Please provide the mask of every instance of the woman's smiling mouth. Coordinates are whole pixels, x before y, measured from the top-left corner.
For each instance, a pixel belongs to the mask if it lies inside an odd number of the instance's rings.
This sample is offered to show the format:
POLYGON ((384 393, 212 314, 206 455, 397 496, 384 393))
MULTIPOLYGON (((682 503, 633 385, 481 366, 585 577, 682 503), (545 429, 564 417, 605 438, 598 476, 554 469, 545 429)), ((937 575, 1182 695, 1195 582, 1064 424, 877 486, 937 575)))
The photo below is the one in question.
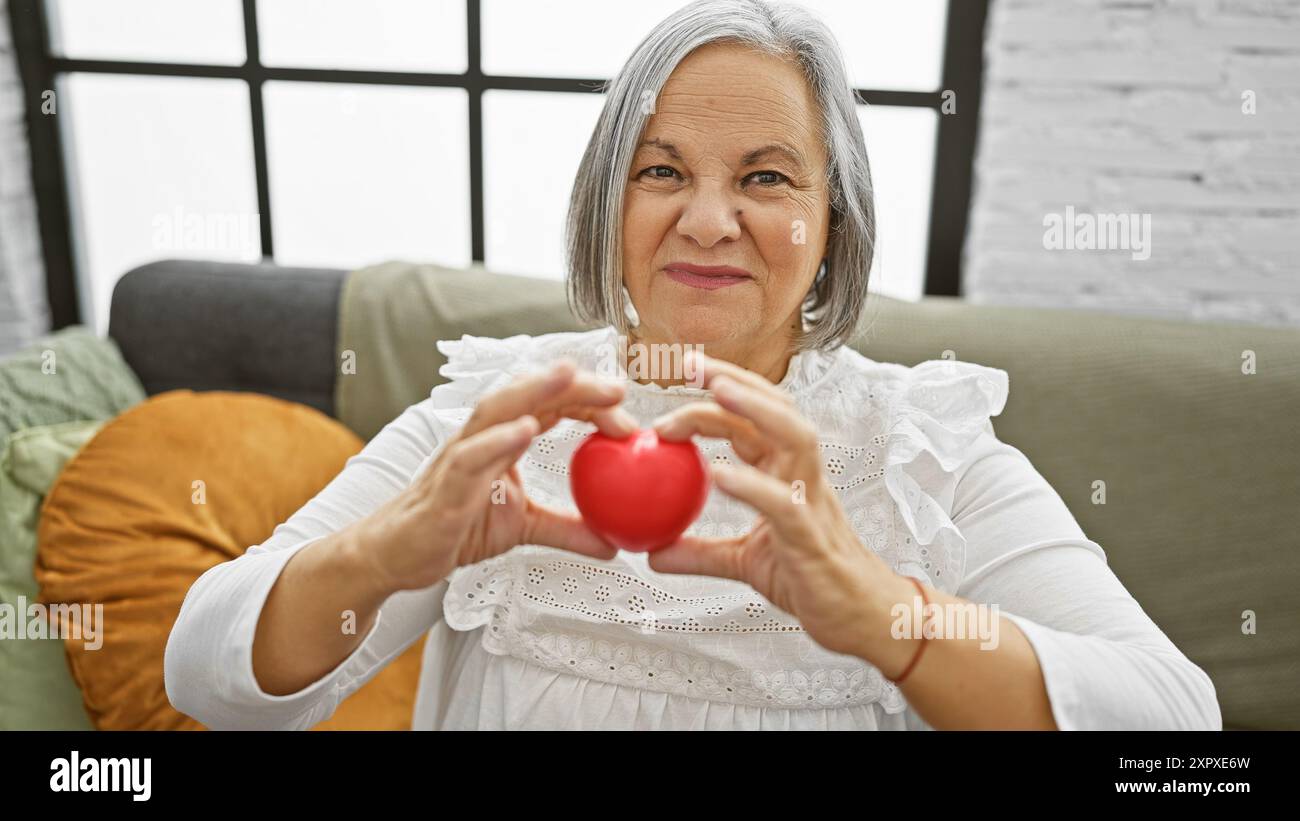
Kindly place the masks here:
POLYGON ((743 269, 727 266, 704 266, 675 262, 664 267, 665 273, 674 280, 688 286, 708 290, 718 289, 753 279, 753 275, 743 269))

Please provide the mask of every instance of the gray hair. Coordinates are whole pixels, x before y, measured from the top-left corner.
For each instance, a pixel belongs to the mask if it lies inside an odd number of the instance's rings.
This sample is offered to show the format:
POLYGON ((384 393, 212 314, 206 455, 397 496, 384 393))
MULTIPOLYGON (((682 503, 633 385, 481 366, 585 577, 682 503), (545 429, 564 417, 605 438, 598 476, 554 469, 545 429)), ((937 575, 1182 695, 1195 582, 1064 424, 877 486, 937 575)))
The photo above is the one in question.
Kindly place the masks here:
POLYGON ((855 329, 865 302, 875 239, 873 192, 865 144, 853 93, 837 41, 825 24, 801 6, 757 0, 696 0, 663 19, 640 43, 617 76, 606 86, 607 98, 576 175, 566 222, 569 306, 581 320, 613 325, 627 335, 622 265, 622 212, 628 172, 652 109, 642 101, 655 99, 679 62, 698 47, 715 42, 741 43, 770 54, 795 59, 821 107, 821 135, 826 147, 831 212, 825 261, 804 303, 805 330, 798 343, 798 349, 831 349, 844 343, 855 329))

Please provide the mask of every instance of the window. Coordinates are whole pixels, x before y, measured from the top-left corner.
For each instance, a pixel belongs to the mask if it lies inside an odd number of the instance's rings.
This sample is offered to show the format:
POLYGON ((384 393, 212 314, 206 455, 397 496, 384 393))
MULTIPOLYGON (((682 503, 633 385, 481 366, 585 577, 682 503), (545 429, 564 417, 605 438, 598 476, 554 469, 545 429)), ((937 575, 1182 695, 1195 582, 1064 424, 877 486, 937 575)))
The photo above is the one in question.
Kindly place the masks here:
MULTIPOLYGON (((650 0, 618 7, 598 0, 190 0, 49 0, 10 5, 27 87, 34 163, 56 326, 79 319, 103 330, 113 284, 129 268, 163 256, 252 261, 267 256, 282 264, 348 268, 399 257, 461 266, 479 260, 491 269, 540 277, 563 276, 563 219, 573 176, 604 99, 597 87, 614 73, 647 30, 685 0, 650 0), (42 88, 57 89, 58 118, 33 115, 42 88), (43 133, 62 154, 34 145, 43 133), (50 246, 62 234, 65 248, 50 246)), ((856 89, 877 193, 879 239, 872 288, 911 300, 925 293, 956 293, 978 103, 979 62, 985 1, 800 0, 829 24, 840 42, 856 89), (958 87, 959 115, 941 113, 947 91, 958 87)))

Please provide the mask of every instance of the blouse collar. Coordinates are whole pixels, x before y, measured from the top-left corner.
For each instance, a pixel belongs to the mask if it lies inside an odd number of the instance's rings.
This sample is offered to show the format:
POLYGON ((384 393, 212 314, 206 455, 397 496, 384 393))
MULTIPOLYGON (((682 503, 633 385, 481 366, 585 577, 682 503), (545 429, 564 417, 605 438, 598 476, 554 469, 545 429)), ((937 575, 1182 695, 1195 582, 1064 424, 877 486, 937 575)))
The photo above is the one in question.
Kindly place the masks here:
MULTIPOLYGON (((836 352, 826 352, 818 350, 797 351, 791 358, 784 376, 776 386, 794 394, 800 393, 824 377, 829 371, 836 357, 836 352)), ((662 386, 656 383, 642 384, 628 377, 627 382, 629 392, 651 395, 707 396, 712 393, 706 389, 684 385, 662 386)), ((606 326, 607 341, 611 343, 617 339, 617 330, 612 326, 606 326)))

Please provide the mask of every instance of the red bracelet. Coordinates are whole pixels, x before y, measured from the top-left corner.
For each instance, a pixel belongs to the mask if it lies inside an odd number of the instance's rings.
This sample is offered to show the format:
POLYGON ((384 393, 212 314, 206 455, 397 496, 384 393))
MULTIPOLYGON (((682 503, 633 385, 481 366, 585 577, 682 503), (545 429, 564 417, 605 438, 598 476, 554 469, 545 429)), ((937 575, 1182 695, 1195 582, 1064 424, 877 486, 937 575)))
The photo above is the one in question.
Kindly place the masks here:
POLYGON ((921 643, 913 658, 905 670, 895 679, 890 680, 897 686, 903 682, 915 667, 928 644, 928 638, 925 633, 924 627, 926 608, 929 604, 923 585, 916 578, 908 576, 908 579, 913 582, 920 594, 922 600, 921 643))

